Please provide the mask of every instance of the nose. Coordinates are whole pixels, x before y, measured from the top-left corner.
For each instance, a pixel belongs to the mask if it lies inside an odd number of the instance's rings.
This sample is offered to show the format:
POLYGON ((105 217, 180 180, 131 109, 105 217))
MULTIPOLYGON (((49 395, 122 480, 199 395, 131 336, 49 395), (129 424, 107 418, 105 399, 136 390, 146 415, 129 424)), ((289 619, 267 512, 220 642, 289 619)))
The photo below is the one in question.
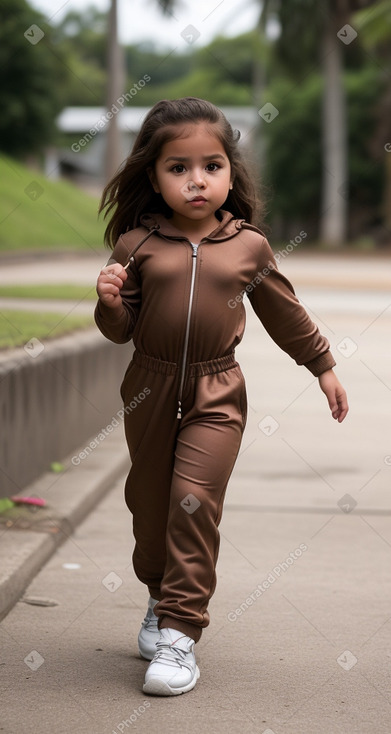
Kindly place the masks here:
POLYGON ((199 188, 205 188, 206 184, 204 173, 203 169, 199 168, 194 168, 192 172, 192 182, 199 188))

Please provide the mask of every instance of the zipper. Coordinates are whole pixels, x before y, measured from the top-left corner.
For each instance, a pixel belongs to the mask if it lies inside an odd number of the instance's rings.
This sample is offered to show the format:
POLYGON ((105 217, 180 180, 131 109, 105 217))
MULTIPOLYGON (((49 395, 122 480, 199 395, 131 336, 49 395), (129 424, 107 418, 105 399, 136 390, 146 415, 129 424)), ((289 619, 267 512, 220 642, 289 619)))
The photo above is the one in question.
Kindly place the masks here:
POLYGON ((183 352, 181 371, 180 383, 178 397, 178 404, 177 419, 181 420, 182 414, 182 396, 183 390, 187 356, 189 340, 191 312, 192 308, 194 293, 194 289, 197 261, 197 253, 199 245, 197 244, 190 243, 192 248, 192 265, 191 282, 189 299, 187 317, 186 328, 183 352))

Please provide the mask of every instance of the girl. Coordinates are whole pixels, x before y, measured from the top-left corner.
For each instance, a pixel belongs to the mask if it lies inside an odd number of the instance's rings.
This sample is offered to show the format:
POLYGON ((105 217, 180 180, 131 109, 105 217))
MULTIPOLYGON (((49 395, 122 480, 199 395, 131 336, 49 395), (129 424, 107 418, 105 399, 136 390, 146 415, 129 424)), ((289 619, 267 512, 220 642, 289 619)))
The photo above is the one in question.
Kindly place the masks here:
POLYGON ((194 649, 209 621, 208 603, 215 590, 220 523, 225 492, 240 447, 247 411, 245 383, 233 350, 242 339, 245 322, 243 295, 247 292, 251 305, 273 340, 299 364, 304 365, 318 378, 334 418, 341 423, 348 411, 346 395, 332 369, 335 364, 327 342, 298 301, 290 282, 279 272, 271 249, 262 232, 253 225, 258 207, 255 187, 239 154, 237 137, 221 111, 207 101, 191 97, 157 103, 147 114, 128 160, 104 190, 100 209, 110 214, 105 241, 115 252, 98 277, 95 318, 100 331, 117 344, 134 339, 135 351, 120 388, 126 410, 125 431, 132 465, 125 486, 125 501, 133 516, 134 547, 133 560, 135 574, 148 587, 150 598, 138 640, 140 654, 150 661, 143 687, 145 694, 176 695, 193 689, 199 676, 194 649))

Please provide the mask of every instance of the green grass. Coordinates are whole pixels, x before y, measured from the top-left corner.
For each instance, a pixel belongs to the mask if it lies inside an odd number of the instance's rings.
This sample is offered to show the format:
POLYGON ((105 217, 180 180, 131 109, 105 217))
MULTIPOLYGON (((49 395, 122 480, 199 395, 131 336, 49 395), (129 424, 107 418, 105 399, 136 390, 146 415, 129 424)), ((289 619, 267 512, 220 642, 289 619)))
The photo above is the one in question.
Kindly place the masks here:
POLYGON ((94 301, 98 298, 95 287, 73 285, 61 284, 45 284, 43 285, 22 285, 0 286, 0 297, 9 298, 23 298, 82 301, 83 300, 94 301))
POLYGON ((43 250, 94 250, 100 254, 103 250, 103 234, 105 226, 102 219, 97 220, 98 199, 88 195, 70 183, 62 181, 51 181, 38 172, 27 168, 14 160, 0 155, 0 252, 43 250))
POLYGON ((0 349, 23 346, 32 339, 38 339, 42 342, 55 337, 61 336, 76 329, 85 328, 90 326, 94 323, 92 317, 88 316, 71 316, 55 313, 34 313, 22 311, 14 311, 10 310, 0 312, 0 349))

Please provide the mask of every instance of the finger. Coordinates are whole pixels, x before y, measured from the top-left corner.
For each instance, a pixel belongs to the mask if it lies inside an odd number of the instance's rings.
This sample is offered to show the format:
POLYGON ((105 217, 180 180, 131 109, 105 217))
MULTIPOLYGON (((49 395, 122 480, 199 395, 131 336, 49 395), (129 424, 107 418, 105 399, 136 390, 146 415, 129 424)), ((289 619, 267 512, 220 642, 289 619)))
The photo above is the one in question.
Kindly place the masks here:
POLYGON ((113 288, 109 288, 102 290, 98 290, 98 295, 101 300, 106 301, 112 301, 118 298, 119 296, 119 289, 115 287, 111 287, 113 288))
POLYGON ((342 422, 346 416, 348 411, 348 406, 346 394, 345 392, 336 394, 335 399, 330 399, 329 402, 330 408, 332 413, 332 417, 340 422, 342 422))
POLYGON ((125 268, 121 266, 122 269, 117 273, 117 276, 124 282, 126 281, 128 277, 128 273, 126 269, 125 268))
POLYGON ((107 277, 111 279, 118 278, 123 282, 128 278, 128 274, 124 267, 123 267, 119 265, 115 271, 114 270, 110 270, 106 271, 106 273, 107 277))
POLYGON ((338 419, 340 414, 340 410, 341 410, 340 406, 338 403, 338 399, 333 397, 334 398, 330 398, 329 403, 330 408, 332 416, 334 419, 338 419))
POLYGON ((119 274, 111 273, 105 273, 100 276, 99 280, 101 284, 113 284, 120 289, 123 285, 124 281, 117 275, 119 274))
POLYGON ((341 423, 345 418, 348 412, 348 409, 347 409, 343 411, 342 411, 340 415, 338 417, 338 422, 341 423))
POLYGON ((117 296, 119 293, 120 288, 115 284, 113 283, 104 283, 106 284, 102 284, 101 288, 99 289, 103 296, 104 295, 112 295, 117 296))
POLYGON ((333 414, 337 411, 338 407, 338 404, 337 397, 334 391, 329 389, 325 389, 323 390, 326 396, 331 413, 333 414))
POLYGON ((121 277, 120 275, 124 269, 123 266, 118 263, 116 263, 108 265, 101 269, 100 274, 103 275, 107 276, 108 278, 121 277))
POLYGON ((339 407, 338 422, 342 422, 346 416, 349 410, 346 394, 343 395, 339 397, 339 407))
POLYGON ((331 413, 333 418, 336 419, 338 418, 340 411, 340 410, 337 404, 335 403, 334 403, 330 405, 330 407, 331 413))

